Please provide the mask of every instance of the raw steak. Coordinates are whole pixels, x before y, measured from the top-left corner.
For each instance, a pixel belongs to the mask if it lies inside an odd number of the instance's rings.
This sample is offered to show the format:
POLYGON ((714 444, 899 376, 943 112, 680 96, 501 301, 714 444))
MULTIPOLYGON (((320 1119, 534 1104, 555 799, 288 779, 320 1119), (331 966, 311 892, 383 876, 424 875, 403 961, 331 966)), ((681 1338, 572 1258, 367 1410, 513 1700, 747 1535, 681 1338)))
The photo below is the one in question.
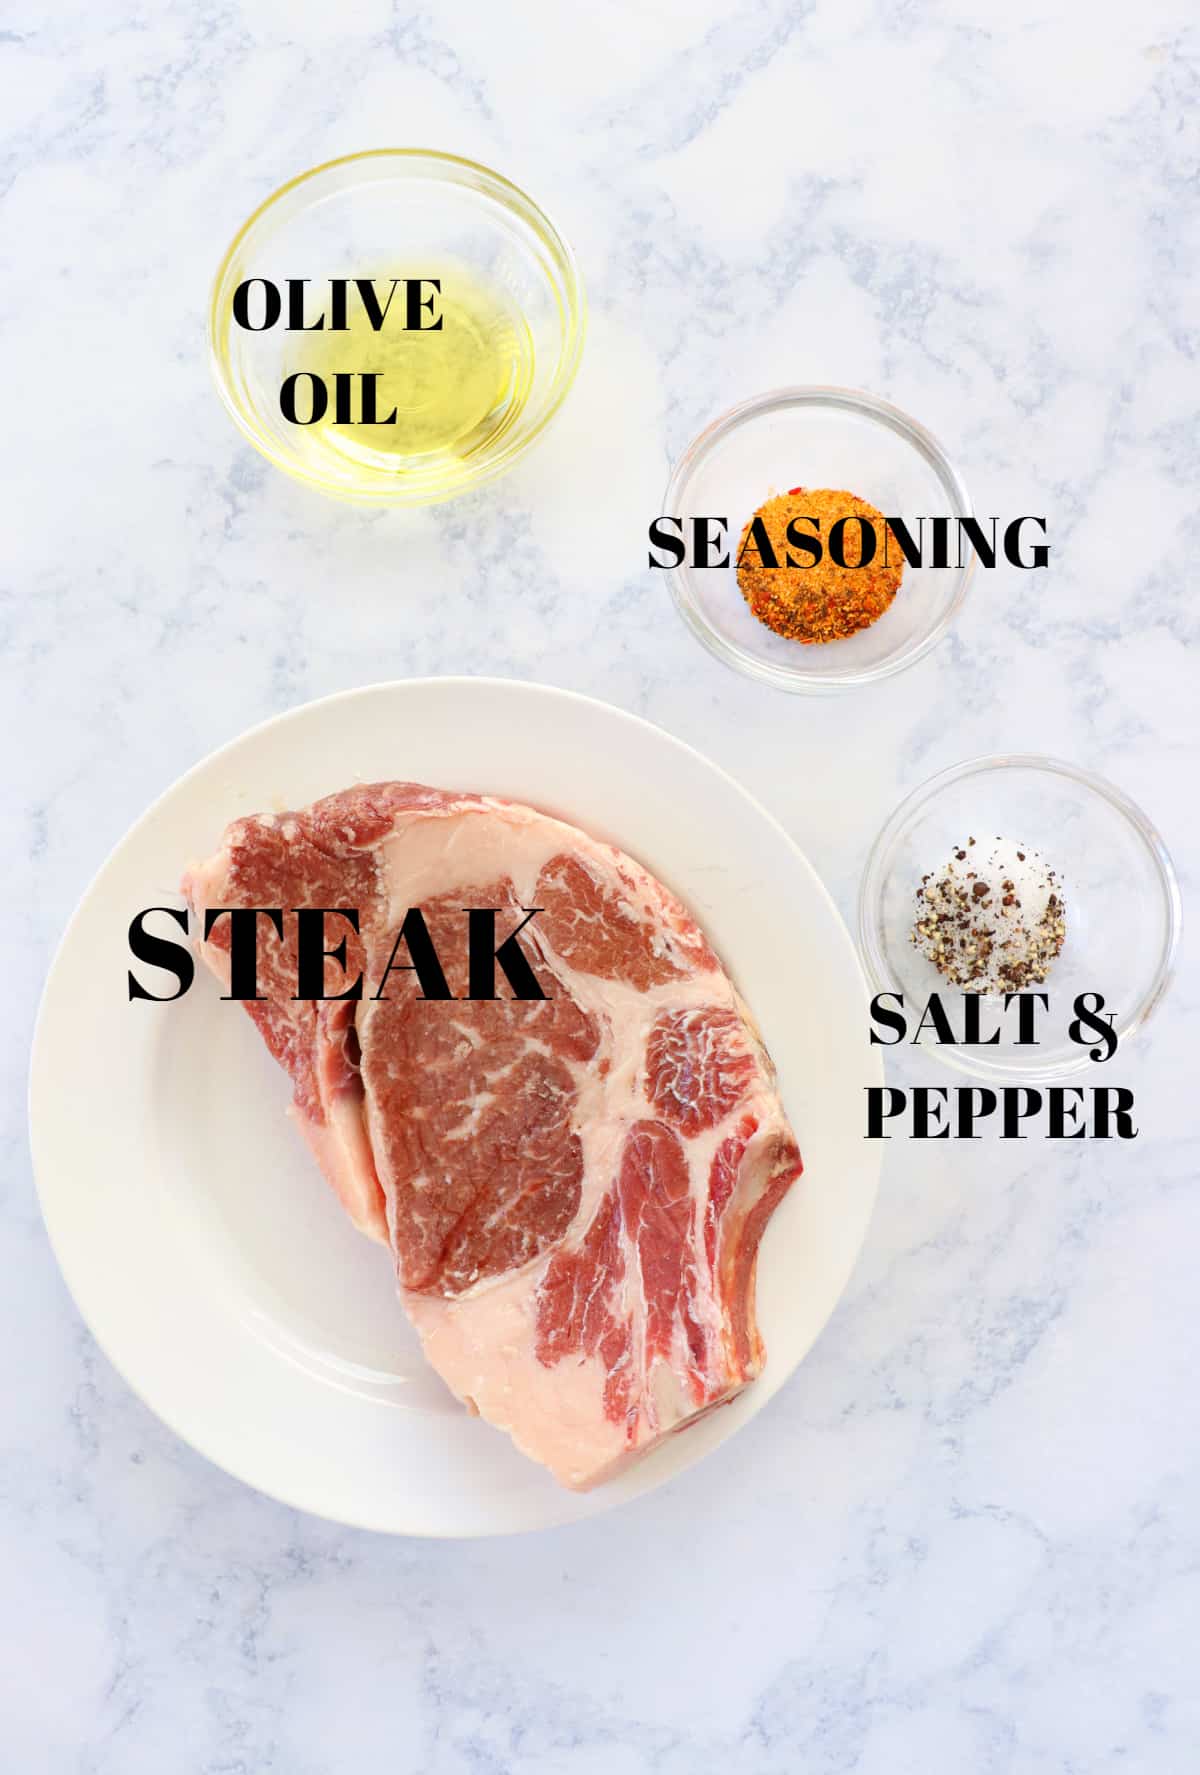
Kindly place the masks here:
MULTIPOLYGON (((326 991, 338 992, 362 969, 363 1001, 295 1001, 295 914, 285 910, 284 942, 264 928, 258 944, 260 1001, 245 1006, 294 1084, 293 1114, 356 1226, 391 1243, 404 1306, 434 1367, 458 1396, 570 1487, 585 1489, 737 1392, 759 1372, 765 1355, 753 1313, 756 1252, 765 1223, 802 1166, 767 1057, 747 1010, 687 910, 637 862, 569 825, 515 803, 394 782, 349 789, 300 812, 240 819, 229 826, 217 855, 184 878, 196 923, 203 907, 358 907, 362 938, 349 935, 345 970, 326 962, 326 991), (495 907, 498 944, 539 907, 518 938, 547 999, 467 999, 467 907, 495 907), (455 999, 423 998, 412 972, 391 972, 374 999, 407 909, 420 906, 455 999)), ((218 977, 229 983, 227 919, 200 949, 218 977)), ((347 927, 328 919, 330 947, 347 927)))

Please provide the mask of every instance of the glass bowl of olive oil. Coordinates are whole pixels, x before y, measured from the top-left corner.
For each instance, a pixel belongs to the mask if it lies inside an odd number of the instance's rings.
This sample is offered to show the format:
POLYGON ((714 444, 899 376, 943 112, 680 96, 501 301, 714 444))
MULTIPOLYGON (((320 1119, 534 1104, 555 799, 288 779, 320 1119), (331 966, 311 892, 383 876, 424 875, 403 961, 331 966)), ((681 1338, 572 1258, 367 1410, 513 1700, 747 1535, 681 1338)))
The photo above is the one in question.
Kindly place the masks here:
POLYGON ((578 366, 585 324, 582 285, 570 248, 543 212, 515 185, 479 164, 430 150, 376 150, 329 162, 295 178, 255 211, 230 246, 215 280, 210 313, 210 340, 217 385, 239 428, 270 461, 296 478, 334 497, 367 504, 425 505, 456 496, 503 473, 546 427, 566 396, 578 366))

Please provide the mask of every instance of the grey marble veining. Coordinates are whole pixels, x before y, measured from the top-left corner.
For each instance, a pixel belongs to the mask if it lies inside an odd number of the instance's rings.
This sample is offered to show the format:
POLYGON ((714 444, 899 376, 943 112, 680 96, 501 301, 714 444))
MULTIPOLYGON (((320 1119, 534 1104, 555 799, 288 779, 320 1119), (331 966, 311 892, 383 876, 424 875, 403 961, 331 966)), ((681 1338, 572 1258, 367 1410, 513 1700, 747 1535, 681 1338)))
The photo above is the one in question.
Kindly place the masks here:
MULTIPOLYGON (((82 1329, 48 1249, 29 1176, 22 1097, 30 1021, 52 945, 88 878, 128 825, 186 766, 251 723, 313 696, 389 675, 488 671, 579 688, 651 717, 714 756, 785 821, 849 914, 866 846, 899 795, 942 764, 1010 746, 1070 756, 1111 776, 1160 824, 1190 890, 1196 877, 1197 180, 1197 24, 1182 0, 1098 12, 1066 0, 923 7, 862 3, 523 5, 116 4, 10 8, 0 39, 6 542, 0 589, 9 947, 0 1226, 1 1762, 28 1775, 640 1774, 837 1775, 1183 1775, 1200 1748, 1198 1555, 1196 976, 1186 966, 1148 1036, 1119 1061, 1144 1129, 1136 1144, 890 1145, 877 1217, 851 1288, 816 1350, 773 1405, 707 1463, 633 1507, 570 1530, 494 1544, 420 1544, 343 1531, 266 1502, 191 1454, 134 1399, 82 1329), (202 325, 210 277, 236 225, 277 183, 329 155, 406 141, 476 155, 529 186, 578 249, 592 310, 579 382, 547 442, 496 487, 427 513, 363 513, 327 503, 268 469, 232 428, 209 382, 202 325), (733 400, 789 380, 856 383, 911 409, 948 445, 983 511, 1046 511, 1055 549, 1049 573, 980 575, 952 636, 918 667, 867 695, 812 701, 769 695, 700 652, 645 564, 644 534, 676 452, 733 400)), ((908 1055, 897 1078, 941 1082, 931 1059, 908 1055)))

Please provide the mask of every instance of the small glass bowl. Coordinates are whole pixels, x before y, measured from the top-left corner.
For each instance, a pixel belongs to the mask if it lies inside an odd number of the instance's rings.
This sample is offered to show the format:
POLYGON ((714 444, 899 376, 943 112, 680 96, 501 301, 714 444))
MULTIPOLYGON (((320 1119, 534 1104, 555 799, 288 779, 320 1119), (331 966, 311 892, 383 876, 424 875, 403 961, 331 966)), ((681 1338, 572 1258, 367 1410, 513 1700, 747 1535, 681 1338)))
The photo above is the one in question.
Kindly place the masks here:
MULTIPOLYGON (((786 387, 744 402, 707 426, 677 463, 664 496, 663 514, 682 519, 718 515, 728 521, 728 567, 699 569, 686 562, 667 571, 677 607, 694 634, 723 662, 778 688, 794 692, 832 692, 870 684, 912 665, 929 651, 949 626, 965 596, 974 558, 964 544, 963 567, 906 566, 893 603, 873 625, 849 637, 818 645, 782 638, 753 616, 738 586, 734 562, 742 527, 765 500, 796 486, 847 490, 870 502, 886 516, 915 519, 973 515, 964 483, 935 438, 900 409, 851 388, 786 387)), ((958 561, 957 538, 951 529, 951 560, 958 561)))
POLYGON ((1003 755, 972 760, 940 772, 907 797, 888 820, 871 850, 861 882, 858 912, 860 949, 873 992, 902 992, 911 1035, 929 995, 938 990, 958 1032, 963 996, 910 941, 917 910, 916 890, 924 873, 937 872, 972 835, 983 852, 997 836, 1033 849, 1061 880, 1066 922, 1065 944, 1042 986, 1028 988, 1049 994, 1049 1007, 1041 1013, 1038 1047, 1017 1045, 1016 1008, 1004 1015, 1002 997, 981 997, 983 1033, 1001 1030, 999 1045, 951 1046, 923 1038, 921 1045, 954 1069, 1003 1082, 1060 1078, 1090 1067, 1088 1048, 1069 1039, 1076 994, 1101 993, 1121 1043, 1144 1023, 1170 984, 1182 921, 1180 893, 1171 859, 1158 833, 1132 801, 1109 783, 1073 765, 1033 755, 1003 755))
POLYGON ((241 430, 270 461, 298 479, 336 497, 367 504, 424 505, 447 499, 499 476, 528 448, 558 411, 576 375, 584 334, 584 295, 573 255, 560 234, 527 195, 496 172, 456 156, 416 148, 368 151, 326 163, 295 178, 266 201, 243 226, 226 253, 214 285, 210 313, 210 347, 220 394, 241 430), (307 427, 285 420, 279 405, 283 377, 302 366, 304 343, 315 335, 287 332, 282 323, 254 332, 233 323, 232 294, 245 279, 310 278, 314 316, 329 277, 436 275, 447 265, 513 318, 520 343, 522 398, 510 418, 472 450, 396 458, 384 468, 321 448, 307 427))

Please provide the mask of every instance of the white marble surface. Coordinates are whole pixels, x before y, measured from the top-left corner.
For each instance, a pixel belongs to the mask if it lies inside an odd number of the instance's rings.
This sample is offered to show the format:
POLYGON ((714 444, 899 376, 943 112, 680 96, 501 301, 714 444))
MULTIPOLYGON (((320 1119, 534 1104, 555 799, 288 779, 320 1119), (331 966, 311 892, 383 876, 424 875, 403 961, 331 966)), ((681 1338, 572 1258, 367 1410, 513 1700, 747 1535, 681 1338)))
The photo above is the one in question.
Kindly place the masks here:
MULTIPOLYGON (((1070 1, 684 4, 388 6, 384 0, 14 5, 0 39, 7 504, 3 642, 8 961, 0 1314, 0 1763, 25 1775, 364 1775, 862 1772, 1180 1775, 1197 1761, 1197 1521, 1195 976, 1184 969, 1146 1040, 1118 1063, 1140 1096, 1137 1144, 891 1146, 875 1225, 850 1291, 810 1361, 740 1439, 665 1491, 589 1525, 517 1541, 456 1545, 377 1539, 290 1514, 215 1471, 152 1419, 93 1348, 50 1257, 29 1175, 21 1102, 29 1024, 53 942, 92 871, 135 816, 193 760, 273 710, 382 676, 472 671, 547 679, 649 714, 729 767, 789 825, 848 912, 868 839, 903 790, 962 756, 1016 745, 1088 761, 1128 789, 1163 828, 1188 886, 1196 876, 1197 32, 1185 0, 1097 10, 1070 1), (327 155, 399 141, 447 147, 492 162, 541 197, 578 249, 593 308, 584 368, 550 441, 493 490, 421 515, 340 510, 267 469, 231 427, 208 380, 202 323, 209 278, 236 224, 274 185, 327 155), (824 702, 773 696, 721 668, 680 629, 643 543, 673 455, 723 406, 771 384, 803 380, 859 383, 916 412, 958 457, 981 510, 1048 512, 1056 551, 1048 574, 981 577, 951 638, 920 666, 872 693, 824 702)), ((940 1082, 934 1060, 916 1057, 903 1076, 940 1082)))

